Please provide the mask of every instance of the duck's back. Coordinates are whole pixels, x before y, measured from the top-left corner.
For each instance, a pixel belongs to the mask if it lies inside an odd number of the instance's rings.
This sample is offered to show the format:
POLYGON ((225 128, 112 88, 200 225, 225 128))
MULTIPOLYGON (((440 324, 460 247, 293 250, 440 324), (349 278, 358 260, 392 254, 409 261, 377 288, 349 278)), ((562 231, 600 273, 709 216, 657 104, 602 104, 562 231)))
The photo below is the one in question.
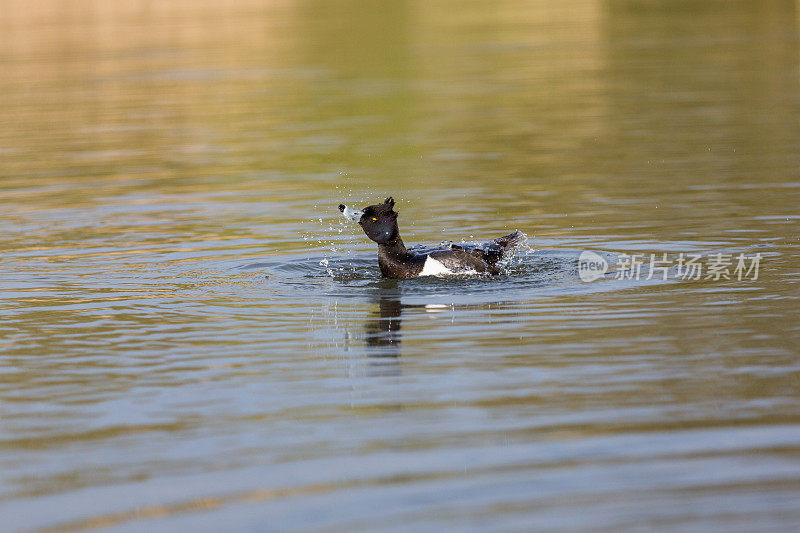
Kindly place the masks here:
POLYGON ((493 266, 483 259, 478 256, 459 246, 455 246, 446 250, 435 251, 428 254, 423 269, 419 275, 433 275, 450 274, 471 272, 496 274, 497 270, 493 266))
POLYGON ((508 250, 523 242, 525 237, 521 232, 516 231, 508 235, 476 246, 450 244, 436 249, 420 250, 427 258, 419 275, 435 275, 470 272, 497 274, 499 271, 496 265, 504 256, 508 250))
POLYGON ((384 276, 392 278, 408 278, 420 276, 475 273, 494 275, 500 273, 497 264, 509 250, 524 242, 525 236, 519 230, 511 234, 479 245, 457 245, 451 243, 434 247, 415 247, 398 250, 380 246, 378 256, 380 269, 384 276))

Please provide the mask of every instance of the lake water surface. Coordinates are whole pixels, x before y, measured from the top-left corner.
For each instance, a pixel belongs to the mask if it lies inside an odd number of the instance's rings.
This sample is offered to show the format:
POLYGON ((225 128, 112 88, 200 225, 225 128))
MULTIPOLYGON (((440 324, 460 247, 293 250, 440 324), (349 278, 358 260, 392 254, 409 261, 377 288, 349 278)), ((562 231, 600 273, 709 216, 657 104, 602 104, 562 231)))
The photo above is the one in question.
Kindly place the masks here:
POLYGON ((216 531, 623 530, 786 531, 800 527, 800 19, 796 2, 457 2, 251 1, 239 2, 85 2, 49 0, 41 3, 3 2, 0 102, 0 531, 216 531), (406 244, 485 240, 520 228, 530 242, 497 278, 380 279, 373 242, 339 216, 337 204, 366 205, 394 195, 406 244), (577 275, 580 250, 595 250, 615 265, 624 254, 715 257, 760 257, 758 276, 682 279, 672 269, 666 281, 645 266, 639 280, 611 274, 587 284, 577 275))

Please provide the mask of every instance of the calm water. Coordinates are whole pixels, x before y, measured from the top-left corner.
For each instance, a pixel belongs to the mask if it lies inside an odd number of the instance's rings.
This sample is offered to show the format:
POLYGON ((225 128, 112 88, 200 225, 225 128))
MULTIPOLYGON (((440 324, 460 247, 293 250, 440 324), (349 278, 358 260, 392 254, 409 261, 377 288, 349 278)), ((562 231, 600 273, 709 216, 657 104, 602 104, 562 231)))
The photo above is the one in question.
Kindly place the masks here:
POLYGON ((800 47, 798 6, 793 2, 520 2, 387 2, 382 5, 348 1, 210 2, 54 2, 2 2, 0 82, 0 530, 115 531, 610 530, 784 531, 800 527, 800 47), (380 280, 373 243, 337 215, 339 202, 360 205, 395 196, 405 242, 478 241, 521 229, 531 241, 495 279, 380 280), (758 279, 579 280, 576 261, 579 250, 594 250, 613 261, 620 254, 762 254, 758 279))

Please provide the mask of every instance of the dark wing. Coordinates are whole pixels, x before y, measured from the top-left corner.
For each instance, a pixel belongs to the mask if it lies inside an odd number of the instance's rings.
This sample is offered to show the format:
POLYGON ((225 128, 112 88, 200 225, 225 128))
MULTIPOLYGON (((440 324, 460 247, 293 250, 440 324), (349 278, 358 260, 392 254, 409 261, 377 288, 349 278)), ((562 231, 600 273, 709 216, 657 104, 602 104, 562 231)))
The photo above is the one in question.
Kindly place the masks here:
POLYGON ((476 246, 471 246, 453 245, 453 250, 462 250, 467 253, 490 265, 493 265, 501 259, 505 250, 500 246, 492 242, 476 246))
POLYGON ((506 252, 525 242, 526 238, 523 233, 516 231, 510 234, 479 245, 460 245, 449 243, 435 247, 422 247, 418 246, 411 249, 417 254, 428 255, 440 262, 447 268, 455 273, 461 270, 473 270, 483 273, 496 274, 500 272, 495 266, 503 257, 506 252))
POLYGON ((452 249, 461 249, 468 253, 492 266, 501 260, 507 251, 514 248, 525 241, 525 235, 518 231, 516 231, 510 234, 476 246, 466 246, 452 245, 452 249))
POLYGON ((429 255, 451 271, 456 272, 467 270, 474 270, 480 273, 490 273, 495 274, 498 272, 484 260, 459 246, 454 245, 451 250, 435 251, 429 255))

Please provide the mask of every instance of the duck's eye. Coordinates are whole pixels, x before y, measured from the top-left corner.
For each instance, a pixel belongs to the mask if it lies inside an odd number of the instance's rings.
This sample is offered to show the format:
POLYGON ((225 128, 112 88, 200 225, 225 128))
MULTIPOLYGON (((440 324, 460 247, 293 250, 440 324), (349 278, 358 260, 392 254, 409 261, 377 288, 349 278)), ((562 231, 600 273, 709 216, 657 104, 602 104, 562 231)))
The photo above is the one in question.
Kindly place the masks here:
POLYGON ((372 220, 373 221, 377 221, 377 218, 376 217, 372 217, 371 221, 372 220))

